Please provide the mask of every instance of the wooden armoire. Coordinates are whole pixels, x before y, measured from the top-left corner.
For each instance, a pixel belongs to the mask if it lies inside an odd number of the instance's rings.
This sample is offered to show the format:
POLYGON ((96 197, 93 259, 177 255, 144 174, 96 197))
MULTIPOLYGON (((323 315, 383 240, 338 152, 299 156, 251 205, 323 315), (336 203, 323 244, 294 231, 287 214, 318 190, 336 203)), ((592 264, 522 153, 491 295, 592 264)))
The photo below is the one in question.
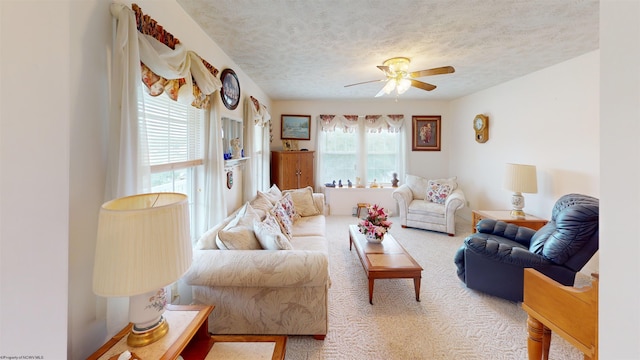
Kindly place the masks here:
POLYGON ((314 187, 314 151, 272 151, 271 162, 271 182, 276 185, 282 190, 303 188, 309 186, 314 187))

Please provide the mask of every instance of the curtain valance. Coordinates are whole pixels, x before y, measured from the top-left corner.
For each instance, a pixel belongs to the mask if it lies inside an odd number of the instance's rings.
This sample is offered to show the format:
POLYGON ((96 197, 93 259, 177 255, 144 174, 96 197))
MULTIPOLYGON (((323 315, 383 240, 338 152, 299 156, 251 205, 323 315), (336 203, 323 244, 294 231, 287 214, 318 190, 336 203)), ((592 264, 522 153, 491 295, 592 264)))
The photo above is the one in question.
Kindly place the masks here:
POLYGON ((380 132, 384 130, 391 132, 399 132, 402 127, 404 120, 404 115, 400 114, 386 115, 327 115, 323 114, 318 116, 322 131, 329 132, 339 129, 345 132, 355 132, 360 122, 363 122, 367 132, 380 132))
POLYGON ((251 103, 249 107, 250 112, 249 116, 251 117, 248 119, 258 126, 266 126, 269 122, 271 120, 271 116, 267 110, 266 106, 260 103, 257 99, 252 96, 250 96, 248 101, 252 102, 251 103))
MULTIPOLYGON (((218 70, 202 59, 194 52, 186 49, 174 36, 167 32, 151 18, 143 14, 140 8, 136 4, 132 5, 134 12, 122 4, 112 3, 110 13, 120 21, 135 21, 137 30, 137 38, 142 80, 151 95, 156 96, 165 93, 172 99, 187 103, 198 108, 209 108, 209 95, 221 88, 221 82, 216 77, 218 70)), ((123 42, 130 39, 122 39, 123 42)))

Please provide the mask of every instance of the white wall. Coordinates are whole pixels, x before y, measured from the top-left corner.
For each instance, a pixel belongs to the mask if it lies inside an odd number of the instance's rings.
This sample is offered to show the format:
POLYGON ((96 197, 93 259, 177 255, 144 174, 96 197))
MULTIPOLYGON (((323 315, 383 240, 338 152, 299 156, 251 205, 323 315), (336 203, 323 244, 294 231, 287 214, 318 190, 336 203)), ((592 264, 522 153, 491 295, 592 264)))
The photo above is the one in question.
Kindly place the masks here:
POLYGON ((639 140, 640 128, 640 1, 600 1, 600 33, 601 55, 600 73, 601 85, 601 144, 602 189, 600 227, 601 274, 600 278, 599 321, 600 359, 640 359, 640 310, 638 306, 640 302, 640 235, 636 226, 640 219, 640 209, 638 205, 640 198, 640 144, 639 140))
POLYGON ((47 359, 65 359, 67 352, 67 330, 69 206, 70 125, 73 114, 68 101, 72 91, 69 80, 73 73, 68 60, 70 45, 71 4, 51 1, 0 1, 0 41, 2 54, 0 68, 0 330, 0 356, 42 356, 47 359))
POLYGON ((470 209, 510 209, 511 192, 502 188, 505 163, 511 162, 536 165, 537 169, 538 194, 525 194, 525 212, 548 219, 555 201, 564 194, 576 192, 599 197, 600 188, 599 91, 599 50, 579 57, 451 102, 452 132, 457 135, 452 138, 450 172, 456 175, 470 205, 463 213, 465 217, 470 218, 470 209), (482 144, 475 142, 472 121, 476 114, 486 114, 489 118, 489 140, 482 144))

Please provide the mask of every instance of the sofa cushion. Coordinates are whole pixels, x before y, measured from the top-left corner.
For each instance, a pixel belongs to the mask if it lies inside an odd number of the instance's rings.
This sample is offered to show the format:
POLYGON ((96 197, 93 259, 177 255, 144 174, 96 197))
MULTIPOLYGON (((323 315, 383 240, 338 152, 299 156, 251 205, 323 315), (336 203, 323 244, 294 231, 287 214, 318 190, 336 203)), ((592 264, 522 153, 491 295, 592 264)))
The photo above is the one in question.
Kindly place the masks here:
POLYGON ((424 199, 427 189, 428 184, 428 180, 424 178, 418 176, 412 175, 407 174, 405 178, 405 182, 411 190, 414 199, 424 199))
POLYGON ((229 222, 225 227, 218 232, 216 240, 216 244, 220 250, 257 250, 262 248, 254 233, 253 224, 254 220, 260 220, 259 216, 254 210, 249 203, 246 203, 236 215, 234 219, 229 222))
POLYGON ((408 214, 412 214, 429 215, 434 216, 443 217, 445 213, 445 208, 443 205, 423 200, 413 200, 410 204, 408 208, 408 214))
POLYGON ((295 220, 293 224, 292 235, 293 237, 306 236, 320 236, 325 237, 325 232, 326 226, 325 217, 321 215, 302 217, 295 220))
POLYGON ((264 193, 258 192, 255 198, 250 201, 250 204, 258 214, 260 216, 261 220, 265 218, 266 215, 273 206, 271 202, 264 193))
POLYGON ((313 196, 313 188, 309 186, 301 189, 290 190, 286 190, 282 193, 286 194, 290 194, 294 204, 296 211, 296 213, 303 217, 316 215, 320 214, 320 210, 316 206, 313 196))
POLYGON ((285 235, 283 234, 277 221, 272 215, 268 213, 263 221, 254 220, 254 230, 256 237, 263 249, 270 250, 289 250, 293 249, 291 244, 285 235))
POLYGON ((439 204, 444 204, 447 198, 453 190, 451 185, 447 182, 443 182, 439 180, 428 180, 428 186, 426 192, 425 200, 428 201, 439 204))
POLYGON ((282 196, 283 195, 279 188, 274 184, 270 189, 265 192, 258 191, 258 194, 262 194, 274 205, 282 196))
POLYGON ((315 251, 320 251, 328 255, 328 244, 324 237, 320 236, 298 236, 291 238, 290 242, 294 250, 315 251))

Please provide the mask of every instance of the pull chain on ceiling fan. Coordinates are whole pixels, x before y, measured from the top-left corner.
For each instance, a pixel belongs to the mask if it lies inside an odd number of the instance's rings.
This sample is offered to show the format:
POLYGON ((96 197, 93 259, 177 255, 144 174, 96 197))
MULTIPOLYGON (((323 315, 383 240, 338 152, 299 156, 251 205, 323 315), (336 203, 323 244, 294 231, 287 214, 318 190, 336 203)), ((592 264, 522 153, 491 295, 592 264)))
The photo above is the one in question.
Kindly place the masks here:
POLYGON ((414 79, 420 77, 452 73, 456 70, 450 66, 429 69, 412 72, 409 72, 410 59, 405 57, 395 57, 384 61, 382 65, 376 66, 386 74, 386 79, 367 81, 344 86, 347 87, 369 83, 387 81, 385 85, 374 97, 379 97, 385 94, 389 94, 395 89, 398 95, 402 94, 408 90, 411 86, 428 91, 434 90, 437 86, 414 79))

